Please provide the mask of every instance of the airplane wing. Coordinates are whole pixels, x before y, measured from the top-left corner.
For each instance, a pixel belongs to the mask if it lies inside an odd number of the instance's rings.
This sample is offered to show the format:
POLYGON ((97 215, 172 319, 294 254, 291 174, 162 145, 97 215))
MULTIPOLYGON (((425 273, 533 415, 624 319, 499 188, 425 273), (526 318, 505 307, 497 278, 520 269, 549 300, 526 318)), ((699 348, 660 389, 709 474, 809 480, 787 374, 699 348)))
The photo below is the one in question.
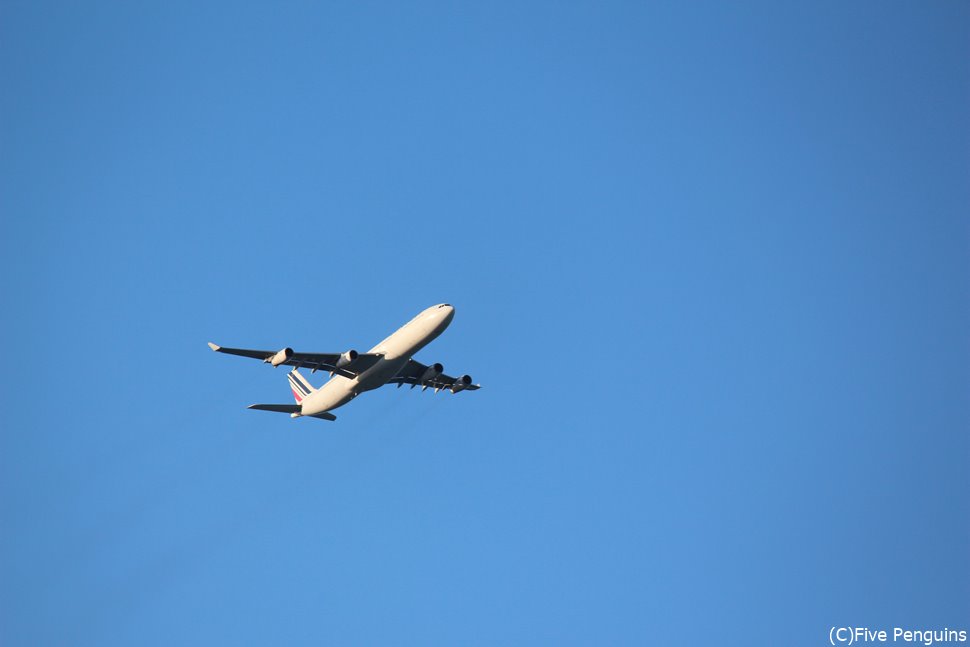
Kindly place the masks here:
POLYGON ((213 351, 257 359, 275 366, 284 365, 310 368, 311 372, 322 370, 335 373, 349 378, 353 378, 373 366, 382 356, 377 354, 348 351, 344 353, 300 353, 287 348, 277 351, 271 351, 222 347, 210 342, 209 346, 213 351))
MULTIPOLYGON (((430 367, 411 359, 397 375, 388 381, 388 384, 409 384, 413 387, 419 385, 424 388, 431 387, 436 390, 447 389, 456 393, 462 390, 476 390, 481 388, 481 384, 472 384, 470 377, 466 375, 456 378, 440 372, 436 373, 430 367), (430 377, 424 378, 431 373, 430 377)), ((440 371, 440 365, 433 365, 437 367, 440 371)))

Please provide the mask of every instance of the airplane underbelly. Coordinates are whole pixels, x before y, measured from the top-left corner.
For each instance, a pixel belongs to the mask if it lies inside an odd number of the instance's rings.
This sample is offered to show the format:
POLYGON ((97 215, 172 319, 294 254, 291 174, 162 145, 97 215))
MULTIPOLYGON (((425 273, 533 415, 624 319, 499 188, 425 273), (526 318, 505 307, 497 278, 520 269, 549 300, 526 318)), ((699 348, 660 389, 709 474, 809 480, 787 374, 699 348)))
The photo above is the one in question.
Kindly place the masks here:
POLYGON ((358 392, 376 389, 384 385, 399 372, 404 367, 408 360, 408 357, 383 360, 358 377, 358 384, 357 388, 358 392))
POLYGON ((340 376, 335 376, 318 390, 306 398, 302 404, 303 415, 311 415, 337 408, 350 401, 355 395, 356 391, 354 381, 340 376))

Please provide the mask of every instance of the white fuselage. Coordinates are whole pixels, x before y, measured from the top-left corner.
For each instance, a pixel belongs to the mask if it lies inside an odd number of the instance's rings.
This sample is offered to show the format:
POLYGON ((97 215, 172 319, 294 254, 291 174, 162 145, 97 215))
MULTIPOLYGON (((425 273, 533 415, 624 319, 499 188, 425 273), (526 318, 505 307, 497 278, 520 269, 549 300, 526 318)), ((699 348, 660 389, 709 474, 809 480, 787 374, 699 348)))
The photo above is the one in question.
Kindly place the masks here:
POLYGON ((371 367, 353 379, 338 375, 334 376, 318 390, 307 396, 302 403, 301 415, 316 415, 342 406, 362 392, 378 388, 398 374, 412 356, 442 333, 454 318, 454 308, 446 303, 427 308, 368 352, 384 356, 371 367))

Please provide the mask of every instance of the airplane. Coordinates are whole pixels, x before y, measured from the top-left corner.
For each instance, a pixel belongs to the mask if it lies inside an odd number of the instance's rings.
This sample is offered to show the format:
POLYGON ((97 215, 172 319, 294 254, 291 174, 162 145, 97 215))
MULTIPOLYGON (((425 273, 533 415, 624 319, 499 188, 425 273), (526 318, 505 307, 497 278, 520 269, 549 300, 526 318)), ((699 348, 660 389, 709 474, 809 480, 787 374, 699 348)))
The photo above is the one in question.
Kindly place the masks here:
POLYGON ((445 389, 455 393, 480 389, 481 384, 473 384, 469 374, 455 378, 444 374, 442 363, 424 365, 411 357, 440 335, 454 319, 455 307, 445 302, 426 309, 365 354, 352 349, 342 353, 299 353, 288 347, 278 351, 268 351, 221 347, 211 342, 207 344, 213 351, 258 359, 275 367, 285 365, 295 367, 287 376, 296 404, 252 404, 249 409, 288 413, 292 418, 309 417, 333 421, 337 418, 331 411, 349 402, 363 392, 376 389, 386 384, 421 386, 423 391, 430 387, 436 391, 445 389), (332 378, 318 389, 313 387, 299 371, 301 367, 311 368, 311 374, 319 370, 328 371, 332 378))

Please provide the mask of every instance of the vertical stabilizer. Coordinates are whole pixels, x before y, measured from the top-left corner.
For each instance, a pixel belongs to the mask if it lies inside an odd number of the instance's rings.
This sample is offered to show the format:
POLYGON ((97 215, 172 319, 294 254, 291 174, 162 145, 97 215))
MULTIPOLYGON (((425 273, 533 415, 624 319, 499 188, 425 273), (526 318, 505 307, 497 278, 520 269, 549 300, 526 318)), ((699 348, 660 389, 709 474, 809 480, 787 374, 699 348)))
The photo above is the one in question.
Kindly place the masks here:
POLYGON ((287 375, 296 403, 301 404, 304 399, 316 390, 309 383, 296 368, 287 375))

